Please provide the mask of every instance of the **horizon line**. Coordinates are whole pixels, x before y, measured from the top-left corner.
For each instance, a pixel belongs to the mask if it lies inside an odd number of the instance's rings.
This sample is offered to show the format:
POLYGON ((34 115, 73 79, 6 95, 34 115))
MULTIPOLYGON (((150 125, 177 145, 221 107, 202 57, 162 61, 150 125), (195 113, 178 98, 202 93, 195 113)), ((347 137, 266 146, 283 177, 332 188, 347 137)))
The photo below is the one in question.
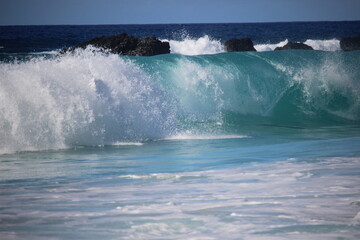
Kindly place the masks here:
POLYGON ((89 26, 110 25, 181 25, 202 24, 265 24, 270 23, 268 24, 277 23, 301 23, 322 22, 359 22, 360 20, 317 20, 313 21, 305 20, 301 20, 297 21, 288 21, 260 22, 262 21, 256 22, 205 22, 183 23, 111 23, 89 24, 60 24, 62 23, 56 24, 16 24, 10 25, 6 24, 4 25, 0 24, 0 27, 22 26, 89 26))

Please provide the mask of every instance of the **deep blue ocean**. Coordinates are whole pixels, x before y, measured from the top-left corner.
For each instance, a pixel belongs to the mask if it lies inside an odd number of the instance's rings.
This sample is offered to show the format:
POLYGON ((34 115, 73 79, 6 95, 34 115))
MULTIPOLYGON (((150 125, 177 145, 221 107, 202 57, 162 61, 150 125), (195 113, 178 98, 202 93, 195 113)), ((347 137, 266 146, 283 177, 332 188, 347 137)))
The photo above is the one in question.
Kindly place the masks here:
POLYGON ((293 23, 118 25, 70 26, 0 26, 0 239, 203 239, 260 239, 360 239, 360 51, 344 52, 340 50, 340 38, 360 36, 360 22, 297 22, 293 23), (64 54, 59 53, 61 49, 74 46, 98 36, 119 34, 123 32, 139 37, 154 36, 170 43, 171 54, 148 57, 133 57, 110 54, 91 47, 64 54), (252 38, 257 52, 225 53, 223 45, 226 40, 244 37, 252 38), (302 42, 313 47, 315 51, 299 50, 273 51, 275 47, 284 45, 290 41, 302 42))

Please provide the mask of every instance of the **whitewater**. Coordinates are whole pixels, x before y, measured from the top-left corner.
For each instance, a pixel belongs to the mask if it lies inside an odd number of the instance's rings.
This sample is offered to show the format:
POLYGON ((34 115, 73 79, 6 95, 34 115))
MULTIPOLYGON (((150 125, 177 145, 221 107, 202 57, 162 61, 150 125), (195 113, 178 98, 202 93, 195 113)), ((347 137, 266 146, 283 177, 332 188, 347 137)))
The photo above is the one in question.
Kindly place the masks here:
MULTIPOLYGON (((186 35, 180 40, 174 40, 162 39, 162 41, 168 41, 170 44, 170 49, 171 53, 176 53, 178 54, 189 55, 215 54, 225 52, 223 44, 220 40, 210 38, 207 34, 199 38, 194 39, 187 35, 186 35)), ((309 39, 302 43, 312 47, 314 50, 329 51, 340 51, 340 40, 336 39, 320 40, 309 39)), ((258 52, 269 51, 273 51, 277 47, 282 47, 288 43, 288 38, 280 42, 272 44, 271 43, 263 44, 255 44, 254 47, 258 52)))
POLYGON ((147 25, 52 26, 0 26, 0 239, 203 239, 257 239, 360 239, 360 51, 344 52, 340 50, 340 37, 356 35, 360 22, 310 23, 147 25), (60 53, 62 48, 74 46, 95 36, 116 34, 123 31, 141 37, 154 35, 170 44, 170 54, 147 57, 121 56, 91 47, 64 54, 60 53), (243 36, 252 38, 257 52, 224 52, 225 40, 243 36), (276 47, 285 45, 288 41, 305 43, 316 50, 293 50, 273 51, 276 47))

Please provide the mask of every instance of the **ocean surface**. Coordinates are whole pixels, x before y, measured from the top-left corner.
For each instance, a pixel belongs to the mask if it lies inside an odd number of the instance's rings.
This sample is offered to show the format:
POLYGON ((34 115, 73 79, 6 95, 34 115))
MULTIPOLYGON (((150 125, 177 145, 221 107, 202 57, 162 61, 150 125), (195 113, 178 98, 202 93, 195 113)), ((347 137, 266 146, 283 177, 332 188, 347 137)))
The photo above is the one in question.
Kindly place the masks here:
POLYGON ((246 240, 259 239, 360 239, 360 51, 340 52, 340 38, 360 35, 360 22, 297 22, 292 23, 134 25, 58 26, 0 26, 0 239, 60 239, 242 239, 246 240), (118 34, 123 32, 139 37, 153 36, 170 42, 171 54, 148 57, 133 57, 110 54, 91 47, 60 55, 61 48, 74 46, 97 36, 118 34), (223 45, 227 39, 251 37, 258 52, 225 53, 223 45), (289 41, 303 42, 313 47, 315 51, 297 50, 271 51, 277 46, 284 46, 289 41))

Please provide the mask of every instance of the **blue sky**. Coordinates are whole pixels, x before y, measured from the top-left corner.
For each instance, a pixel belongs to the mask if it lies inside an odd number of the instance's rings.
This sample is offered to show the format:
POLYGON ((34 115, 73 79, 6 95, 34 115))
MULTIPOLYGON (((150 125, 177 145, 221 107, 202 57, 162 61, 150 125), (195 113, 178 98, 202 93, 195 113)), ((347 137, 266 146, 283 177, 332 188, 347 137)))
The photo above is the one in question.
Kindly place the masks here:
POLYGON ((30 25, 63 24, 135 24, 158 23, 207 23, 248 22, 306 21, 329 21, 360 20, 360 0, 0 0, 0 25, 30 25))

